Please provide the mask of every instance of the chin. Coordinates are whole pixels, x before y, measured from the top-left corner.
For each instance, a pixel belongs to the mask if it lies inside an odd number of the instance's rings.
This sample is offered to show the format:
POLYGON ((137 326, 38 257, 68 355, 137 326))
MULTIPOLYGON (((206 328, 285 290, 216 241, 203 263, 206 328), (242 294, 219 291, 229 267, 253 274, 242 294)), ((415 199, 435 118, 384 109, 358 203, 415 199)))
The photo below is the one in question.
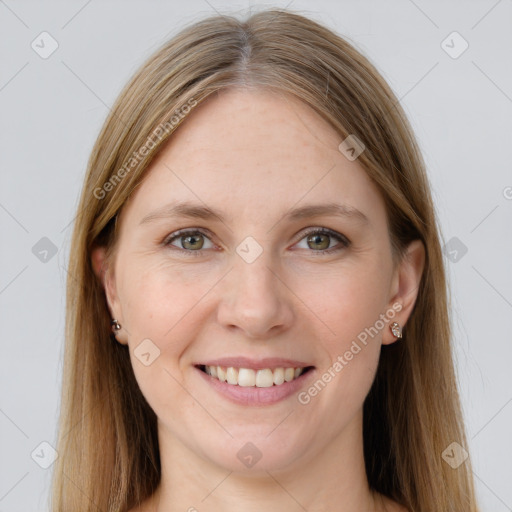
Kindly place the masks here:
POLYGON ((259 429, 259 433, 255 433, 256 428, 250 428, 242 431, 230 431, 235 438, 219 442, 213 441, 204 447, 204 451, 211 463, 226 470, 256 476, 268 476, 267 472, 275 472, 287 469, 294 464, 310 443, 304 441, 303 445, 298 439, 295 443, 288 435, 280 435, 275 432, 268 434, 269 429, 259 429), (211 450, 211 446, 216 446, 215 450, 211 450))

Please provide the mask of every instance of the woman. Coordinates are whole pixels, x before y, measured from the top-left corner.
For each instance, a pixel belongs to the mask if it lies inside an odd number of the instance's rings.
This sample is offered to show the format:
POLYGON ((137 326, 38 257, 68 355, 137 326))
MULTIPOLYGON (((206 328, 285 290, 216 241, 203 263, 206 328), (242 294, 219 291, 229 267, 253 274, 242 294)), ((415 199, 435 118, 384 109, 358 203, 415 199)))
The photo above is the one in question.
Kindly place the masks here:
POLYGON ((187 28, 156 52, 125 87, 107 119, 92 153, 75 224, 70 257, 67 305, 67 338, 60 433, 54 482, 53 511, 261 510, 356 511, 477 511, 451 352, 446 283, 436 218, 423 162, 410 127, 396 97, 370 62, 343 39, 309 19, 285 10, 267 10, 242 22, 227 16, 212 17, 187 28))

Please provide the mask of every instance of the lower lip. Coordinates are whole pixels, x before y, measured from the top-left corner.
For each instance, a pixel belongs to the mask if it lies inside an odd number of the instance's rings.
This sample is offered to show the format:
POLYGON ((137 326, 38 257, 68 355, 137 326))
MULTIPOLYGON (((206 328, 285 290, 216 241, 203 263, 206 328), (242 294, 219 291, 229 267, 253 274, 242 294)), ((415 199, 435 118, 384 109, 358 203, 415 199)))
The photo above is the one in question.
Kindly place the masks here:
POLYGON ((299 391, 314 372, 314 368, 289 382, 285 382, 282 384, 259 388, 254 386, 250 387, 229 384, 207 374, 198 368, 195 368, 201 376, 211 387, 231 401, 238 404, 255 406, 260 405, 268 405, 276 403, 299 391))

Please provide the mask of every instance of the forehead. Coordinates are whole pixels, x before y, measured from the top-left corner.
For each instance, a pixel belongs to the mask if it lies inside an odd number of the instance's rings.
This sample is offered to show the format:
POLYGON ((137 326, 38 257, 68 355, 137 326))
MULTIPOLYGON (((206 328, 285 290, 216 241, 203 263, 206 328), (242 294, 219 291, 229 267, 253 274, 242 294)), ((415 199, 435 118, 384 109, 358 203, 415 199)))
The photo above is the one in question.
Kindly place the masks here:
POLYGON ((338 203, 360 209, 369 217, 382 218, 385 214, 384 202, 376 187, 356 160, 351 162, 337 149, 342 139, 333 128, 308 106, 291 96, 267 91, 251 91, 235 89, 223 91, 192 109, 165 147, 146 172, 145 180, 133 195, 126 216, 140 219, 156 208, 176 200, 200 203, 224 212, 230 220, 246 218, 270 221, 290 208, 307 204, 338 203))

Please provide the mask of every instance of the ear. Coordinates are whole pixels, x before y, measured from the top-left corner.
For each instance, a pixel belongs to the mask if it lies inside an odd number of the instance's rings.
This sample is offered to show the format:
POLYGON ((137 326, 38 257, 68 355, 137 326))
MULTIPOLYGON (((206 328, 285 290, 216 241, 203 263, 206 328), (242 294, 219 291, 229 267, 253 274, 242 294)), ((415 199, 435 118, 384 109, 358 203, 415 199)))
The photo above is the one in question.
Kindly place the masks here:
MULTIPOLYGON (((388 306, 388 310, 393 308, 397 313, 391 321, 390 319, 389 326, 394 320, 403 328, 411 314, 416 301, 423 272, 425 261, 425 249, 423 243, 419 240, 413 240, 409 245, 403 258, 397 266, 394 272, 391 288, 391 297, 388 306), (398 304, 402 308, 398 311, 398 304)), ((382 337, 382 345, 388 345, 398 340, 387 325, 382 337)))
POLYGON ((124 321, 115 283, 114 269, 110 264, 106 256, 106 249, 103 247, 96 247, 92 250, 91 257, 91 261, 94 272, 100 281, 105 291, 106 298, 108 305, 110 314, 112 319, 117 319, 121 325, 121 329, 115 332, 116 339, 122 344, 127 344, 127 331, 123 327, 124 321))

